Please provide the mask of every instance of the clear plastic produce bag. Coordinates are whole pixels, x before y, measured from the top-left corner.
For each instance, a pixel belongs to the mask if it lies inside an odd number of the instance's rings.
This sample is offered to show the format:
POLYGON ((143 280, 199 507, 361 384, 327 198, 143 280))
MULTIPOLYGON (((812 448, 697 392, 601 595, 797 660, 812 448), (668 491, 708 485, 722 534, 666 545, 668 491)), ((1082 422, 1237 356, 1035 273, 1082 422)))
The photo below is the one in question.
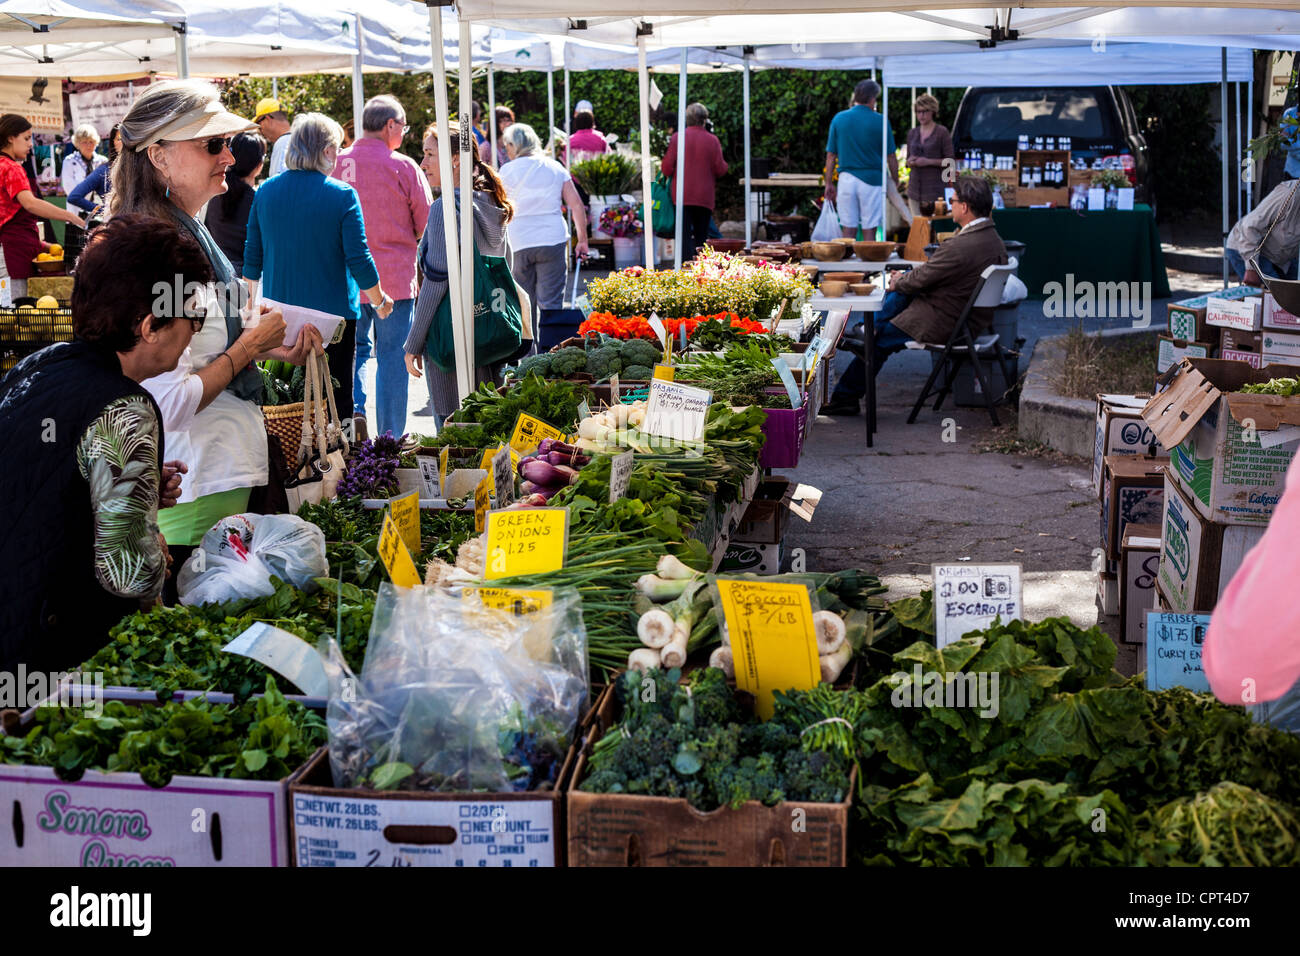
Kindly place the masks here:
POLYGON ((204 535, 199 546, 181 568, 177 580, 179 601, 186 606, 272 595, 272 575, 305 591, 313 588, 313 578, 329 575, 324 535, 319 527, 294 515, 238 514, 221 520, 204 535))
POLYGON ((826 200, 823 205, 817 221, 811 235, 811 241, 829 242, 841 236, 841 228, 834 202, 826 200))
POLYGON ((386 583, 380 589, 361 676, 351 674, 332 639, 326 654, 331 687, 327 715, 331 764, 335 786, 456 792, 479 791, 502 792, 547 789, 556 781, 575 728, 588 700, 586 636, 577 591, 555 590, 550 606, 521 615, 485 607, 471 588, 467 594, 438 588, 398 588, 386 583))

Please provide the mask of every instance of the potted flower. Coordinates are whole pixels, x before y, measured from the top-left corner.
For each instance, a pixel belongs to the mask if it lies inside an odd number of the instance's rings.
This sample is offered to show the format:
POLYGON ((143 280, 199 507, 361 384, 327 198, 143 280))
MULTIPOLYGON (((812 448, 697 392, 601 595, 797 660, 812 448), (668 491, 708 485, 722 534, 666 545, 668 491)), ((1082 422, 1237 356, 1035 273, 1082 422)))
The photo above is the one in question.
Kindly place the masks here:
MULTIPOLYGON (((623 201, 623 194, 631 191, 640 180, 640 164, 636 157, 612 151, 601 154, 588 154, 580 159, 575 158, 570 167, 571 177, 588 193, 590 220, 595 226, 599 223, 602 212, 610 205, 623 201)), ((598 227, 593 230, 593 236, 600 238, 611 237, 598 227)))
POLYGON ((640 207, 629 203, 620 202, 607 206, 601 213, 599 219, 600 228, 613 239, 615 266, 619 269, 641 264, 641 254, 639 237, 643 234, 643 224, 639 217, 640 207))
POLYGON ((1119 190, 1124 189, 1131 189, 1132 185, 1126 174, 1119 170, 1105 170, 1093 175, 1091 182, 1092 188, 1102 188, 1106 190, 1105 209, 1116 209, 1119 204, 1119 190))

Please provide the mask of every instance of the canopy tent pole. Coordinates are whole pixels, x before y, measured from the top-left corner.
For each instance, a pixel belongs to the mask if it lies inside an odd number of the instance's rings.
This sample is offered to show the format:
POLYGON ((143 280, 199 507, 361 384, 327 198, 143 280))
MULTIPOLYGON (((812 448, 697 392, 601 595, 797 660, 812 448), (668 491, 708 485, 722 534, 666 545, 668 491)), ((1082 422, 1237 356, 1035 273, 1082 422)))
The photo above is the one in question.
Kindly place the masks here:
POLYGON ((572 112, 570 94, 570 72, 567 64, 564 69, 564 98, 566 143, 565 158, 565 169, 571 168, 571 151, 568 147, 568 142, 572 134, 572 112))
POLYGON ((175 42, 177 77, 181 79, 189 78, 189 67, 187 41, 186 33, 187 29, 186 24, 182 23, 174 28, 175 34, 175 42))
POLYGON ((675 203, 676 207, 674 251, 674 269, 680 269, 682 262, 682 247, 684 232, 684 199, 685 131, 687 84, 687 68, 688 48, 682 47, 681 54, 678 99, 677 146, 675 203))
POLYGON ((882 204, 879 240, 883 241, 887 239, 887 230, 889 199, 888 135, 889 131, 888 106, 888 89, 883 82, 883 63, 881 73, 882 156, 882 204))
POLYGON ((553 159, 556 154, 555 150, 556 146, 554 139, 555 122, 554 115, 554 96, 553 69, 548 67, 547 72, 548 121, 548 139, 545 141, 551 144, 551 155, 553 159))
POLYGON ((640 125, 640 140, 642 183, 642 208, 645 266, 649 270, 655 268, 654 245, 651 205, 652 201, 652 171, 650 146, 649 93, 649 81, 646 58, 646 40, 644 35, 638 35, 637 40, 638 62, 638 82, 640 125))
POLYGON ((1241 82, 1233 82, 1233 108, 1234 154, 1233 171, 1235 178, 1234 203, 1236 210, 1236 221, 1240 219, 1243 213, 1242 204, 1242 180, 1241 165, 1242 151, 1241 126, 1241 82))
POLYGON ((749 47, 743 51, 742 74, 743 97, 744 155, 744 184, 745 234, 746 249, 750 248, 752 243, 751 174, 751 141, 750 58, 749 47))
MULTIPOLYGON (((434 0, 426 0, 430 20, 435 102, 435 120, 439 134, 438 164, 441 189, 443 220, 443 234, 448 276, 460 276, 459 251, 456 241, 456 207, 452 194, 452 167, 449 149, 449 116, 441 10, 434 0)), ((472 391, 475 378, 473 368, 464 362, 467 348, 461 283, 449 280, 448 293, 453 320, 453 335, 458 397, 462 399, 472 391)), ((426 359, 424 374, 432 374, 426 359)))
MULTIPOLYGON (((1255 120, 1253 96, 1254 80, 1254 71, 1252 63, 1252 70, 1247 83, 1247 96, 1246 135, 1247 149, 1255 133, 1255 120)), ((1245 185, 1246 205, 1246 214, 1253 210, 1255 199, 1254 181, 1255 177, 1255 165, 1252 159, 1250 166, 1250 176, 1245 185)))
POLYGON ((461 19, 459 25, 458 119, 460 128, 459 145, 460 163, 459 194, 464 204, 459 219, 461 244, 458 273, 447 273, 458 277, 461 285, 461 302, 465 304, 461 314, 465 324, 464 337, 466 380, 467 390, 459 396, 462 400, 476 387, 477 373, 475 334, 473 322, 474 298, 472 261, 474 252, 473 240, 474 208, 473 176, 474 168, 473 155, 477 145, 472 132, 472 45, 471 26, 469 20, 461 19))
POLYGON ((272 98, 278 99, 278 77, 272 77, 272 98))
POLYGON ((490 58, 487 73, 487 97, 489 104, 486 117, 489 129, 489 136, 491 155, 489 164, 498 169, 496 109, 494 79, 494 66, 490 58))
MULTIPOLYGON (((1222 185, 1221 193, 1222 209, 1222 230, 1223 242, 1225 249, 1229 231, 1229 183, 1228 154, 1228 86, 1227 47, 1221 47, 1221 163, 1222 185)), ((1228 289, 1229 275, 1227 260, 1225 255, 1222 269, 1223 287, 1228 289)))
POLYGON ((359 139, 363 134, 362 116, 364 108, 363 68, 364 52, 364 44, 361 20, 359 14, 354 14, 356 26, 356 34, 357 52, 353 55, 352 88, 353 137, 359 139))

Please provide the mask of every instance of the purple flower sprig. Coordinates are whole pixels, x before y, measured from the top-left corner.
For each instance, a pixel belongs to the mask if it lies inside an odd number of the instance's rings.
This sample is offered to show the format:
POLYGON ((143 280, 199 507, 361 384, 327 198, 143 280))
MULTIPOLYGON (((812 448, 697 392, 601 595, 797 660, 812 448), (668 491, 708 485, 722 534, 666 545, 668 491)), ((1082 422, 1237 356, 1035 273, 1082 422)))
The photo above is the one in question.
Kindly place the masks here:
POLYGON ((396 472, 400 459, 400 441, 387 431, 382 435, 362 442, 358 445, 338 486, 338 494, 342 497, 354 497, 375 498, 389 497, 398 491, 396 472))

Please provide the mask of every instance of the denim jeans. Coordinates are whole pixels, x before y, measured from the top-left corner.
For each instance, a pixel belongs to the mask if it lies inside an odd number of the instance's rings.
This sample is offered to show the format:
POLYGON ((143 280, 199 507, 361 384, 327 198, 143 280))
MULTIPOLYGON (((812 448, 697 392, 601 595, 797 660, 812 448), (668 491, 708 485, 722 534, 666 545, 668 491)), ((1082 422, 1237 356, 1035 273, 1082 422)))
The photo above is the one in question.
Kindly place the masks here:
MULTIPOLYGON (((1280 268, 1261 254, 1255 258, 1262 274, 1267 277, 1294 280, 1297 276, 1297 261, 1293 260, 1288 263, 1285 268, 1280 268)), ((1230 248, 1225 248, 1225 256, 1231 269, 1235 272, 1239 279, 1243 278, 1248 268, 1243 256, 1235 250, 1230 248)))
MULTIPOLYGON (((373 331, 374 344, 373 349, 376 360, 376 420, 373 434, 378 435, 390 430, 395 437, 400 437, 405 430, 408 406, 409 374, 406 369, 404 344, 411 326, 413 299, 395 301, 391 315, 383 319, 379 319, 372 306, 362 304, 363 319, 369 323, 373 331)), ((357 368, 361 367, 361 349, 358 343, 357 368)))
POLYGON ((372 307, 362 303, 361 317, 355 323, 356 339, 355 369, 353 379, 353 393, 354 403, 353 414, 365 415, 366 411, 367 397, 364 390, 362 375, 363 366, 372 356, 371 329, 375 314, 372 307))
MULTIPOLYGON (((888 357, 903 348, 912 337, 890 321, 902 312, 910 302, 910 297, 900 292, 888 292, 885 298, 881 310, 875 313, 873 320, 875 337, 873 353, 874 365, 873 376, 878 374, 888 357)), ((833 390, 832 401, 849 401, 859 399, 866 394, 865 363, 855 356, 833 390)))

